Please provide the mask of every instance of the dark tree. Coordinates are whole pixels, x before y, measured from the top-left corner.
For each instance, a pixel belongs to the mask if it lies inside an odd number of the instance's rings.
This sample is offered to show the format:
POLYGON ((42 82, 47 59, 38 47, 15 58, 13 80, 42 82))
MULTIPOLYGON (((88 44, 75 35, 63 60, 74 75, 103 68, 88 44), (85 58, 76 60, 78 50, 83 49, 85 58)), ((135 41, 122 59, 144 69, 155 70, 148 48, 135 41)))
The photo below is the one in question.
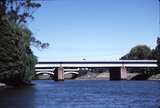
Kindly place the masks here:
POLYGON ((42 5, 33 0, 0 0, 0 68, 0 81, 9 85, 16 85, 14 86, 28 84, 32 80, 32 76, 36 73, 34 69, 37 58, 33 54, 30 45, 34 45, 38 48, 47 48, 49 44, 47 43, 43 43, 36 39, 33 35, 31 31, 26 25, 27 22, 29 18, 33 19, 33 12, 42 5))
POLYGON ((146 45, 138 45, 134 47, 133 47, 128 54, 124 55, 126 56, 121 57, 121 59, 129 59, 133 60, 136 59, 134 60, 139 59, 150 59, 151 55, 151 49, 146 45))
POLYGON ((33 1, 35 0, 1 0, 0 3, 1 15, 5 16, 6 17, 11 21, 12 21, 18 24, 25 23, 26 23, 28 18, 34 19, 32 18, 34 18, 33 15, 34 11, 41 6, 41 4, 36 2, 33 1))
MULTIPOLYGON (((128 54, 127 54, 120 58, 120 59, 125 60, 140 60, 151 59, 151 56, 152 52, 150 48, 151 47, 149 47, 146 45, 138 45, 134 47, 133 47, 128 54)), ((148 68, 129 68, 128 71, 132 73, 139 73, 144 74, 148 76, 150 73, 150 69, 148 68)))
MULTIPOLYGON (((33 13, 40 7, 41 7, 41 4, 33 0, 0 0, 0 18, 9 20, 10 22, 15 24, 20 25, 27 23, 28 19, 34 19, 33 13)), ((31 45, 35 46, 36 48, 40 48, 45 49, 43 48, 48 48, 49 44, 50 43, 42 43, 42 42, 38 40, 32 35, 31 40, 30 38, 31 45)))
POLYGON ((160 37, 158 37, 157 40, 157 44, 155 48, 155 49, 152 50, 152 58, 158 60, 158 68, 156 69, 156 73, 160 73, 160 37))

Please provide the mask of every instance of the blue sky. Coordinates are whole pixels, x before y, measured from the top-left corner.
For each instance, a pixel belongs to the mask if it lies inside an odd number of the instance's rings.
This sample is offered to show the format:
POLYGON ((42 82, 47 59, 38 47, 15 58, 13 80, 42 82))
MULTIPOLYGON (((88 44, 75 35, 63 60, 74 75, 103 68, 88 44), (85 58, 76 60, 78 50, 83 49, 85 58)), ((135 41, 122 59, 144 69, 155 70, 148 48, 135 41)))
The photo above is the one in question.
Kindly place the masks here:
POLYGON ((159 34, 158 31, 158 0, 48 0, 42 3, 42 7, 36 11, 34 15, 35 19, 28 24, 31 29, 35 37, 44 42, 48 42, 50 45, 48 49, 42 50, 37 50, 36 48, 32 48, 34 52, 34 54, 38 56, 40 60, 48 60, 79 59, 84 59, 82 58, 91 59, 118 59, 129 51, 133 46, 140 44, 146 44, 152 48, 154 48, 156 44, 156 39, 159 34))

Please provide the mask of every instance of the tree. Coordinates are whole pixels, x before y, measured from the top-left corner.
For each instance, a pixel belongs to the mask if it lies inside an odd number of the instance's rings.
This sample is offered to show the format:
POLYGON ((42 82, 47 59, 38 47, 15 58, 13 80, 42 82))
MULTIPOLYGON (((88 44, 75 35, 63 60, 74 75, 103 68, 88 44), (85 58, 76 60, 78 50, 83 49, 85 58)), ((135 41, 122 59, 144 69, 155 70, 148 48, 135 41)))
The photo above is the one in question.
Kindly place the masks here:
POLYGON ((153 58, 158 60, 159 62, 160 60, 160 37, 158 37, 157 40, 157 47, 156 45, 155 49, 152 50, 152 56, 153 58))
POLYGON ((22 85, 27 83, 31 81, 32 77, 34 74, 34 68, 36 61, 36 56, 34 56, 30 47, 33 43, 37 47, 45 48, 49 45, 48 44, 38 41, 33 35, 30 29, 27 28, 26 24, 29 18, 33 19, 33 11, 41 6, 41 5, 33 0, 0 0, 0 53, 0 81, 10 85, 22 85))
MULTIPOLYGON (((15 24, 18 25, 22 25, 28 22, 27 21, 30 17, 30 19, 34 19, 33 13, 34 13, 36 9, 37 9, 42 6, 41 5, 40 3, 36 2, 33 0, 1 0, 0 3, 0 18, 9 20, 10 22, 15 24)), ((37 48, 41 48, 43 49, 48 47, 49 45, 49 43, 43 43, 39 40, 38 40, 32 35, 31 39, 30 40, 32 44, 31 45, 35 46, 37 48)))
POLYGON ((34 11, 41 6, 41 4, 36 2, 33 2, 33 0, 1 0, 0 3, 0 9, 1 15, 6 17, 11 21, 17 24, 26 23, 28 18, 34 19, 32 18, 34 18, 33 15, 34 11))
MULTIPOLYGON (((152 52, 150 48, 151 47, 149 47, 146 45, 138 45, 134 47, 130 50, 130 52, 129 53, 119 59, 126 60, 140 60, 151 59, 151 56, 152 52)), ((150 73, 150 69, 149 68, 129 68, 128 71, 132 73, 140 73, 147 74, 147 75, 152 73, 150 73)))
POLYGON ((0 53, 1 51, 0 56, 0 81, 9 85, 22 85, 27 83, 31 81, 31 78, 34 74, 34 67, 36 62, 36 58, 33 54, 30 48, 30 41, 31 33, 29 29, 28 29, 24 26, 18 26, 14 24, 9 24, 11 23, 6 20, 3 20, 2 22, 0 19, 0 53))
POLYGON ((155 71, 157 72, 155 73, 160 73, 160 37, 158 37, 157 40, 157 44, 155 48, 155 49, 152 50, 152 58, 157 60, 158 62, 158 67, 155 71))
POLYGON ((150 48, 146 45, 138 45, 134 47, 133 47, 130 51, 129 53, 122 57, 120 58, 123 59, 134 59, 132 60, 136 59, 134 60, 139 59, 150 59, 151 57, 152 52, 150 48))

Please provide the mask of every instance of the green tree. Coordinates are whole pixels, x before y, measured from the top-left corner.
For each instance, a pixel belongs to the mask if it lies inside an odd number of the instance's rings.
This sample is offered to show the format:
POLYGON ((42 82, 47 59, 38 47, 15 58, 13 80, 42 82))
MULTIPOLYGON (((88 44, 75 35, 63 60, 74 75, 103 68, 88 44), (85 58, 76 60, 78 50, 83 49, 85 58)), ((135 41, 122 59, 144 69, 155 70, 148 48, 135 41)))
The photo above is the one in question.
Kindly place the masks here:
POLYGON ((152 50, 152 58, 157 60, 158 62, 158 68, 155 69, 156 74, 157 73, 160 73, 160 37, 158 37, 157 40, 157 44, 155 48, 155 49, 152 50))
POLYGON ((49 43, 43 43, 38 40, 34 37, 33 36, 32 32, 27 28, 26 24, 29 18, 33 19, 33 13, 36 9, 40 7, 41 5, 33 0, 0 0, 0 51, 0 78, 0 82, 3 82, 10 85, 22 85, 27 83, 31 81, 32 77, 34 74, 34 68, 36 61, 36 56, 34 56, 30 47, 30 45, 33 45, 37 47, 44 48, 48 47, 49 43))
POLYGON ((130 59, 132 60, 141 59, 139 60, 144 59, 150 59, 151 57, 152 52, 150 48, 146 45, 138 45, 134 47, 130 50, 130 52, 129 53, 122 57, 120 58, 123 59, 128 59, 126 60, 130 59))
POLYGON ((1 0, 0 3, 0 10, 1 16, 6 17, 11 21, 17 24, 26 23, 28 18, 34 19, 32 18, 34 18, 33 15, 34 11, 41 6, 41 4, 36 2, 33 0, 1 0))
MULTIPOLYGON (((36 2, 33 0, 1 0, 0 3, 0 18, 4 19, 8 19, 11 22, 16 24, 17 25, 21 25, 27 23, 27 20, 30 19, 34 19, 33 13, 40 7, 41 7, 41 4, 37 2, 36 2)), ((31 39, 30 40, 33 46, 35 46, 37 48, 47 48, 49 45, 49 43, 43 43, 39 40, 38 40, 32 35, 31 39)))
POLYGON ((33 54, 30 48, 30 41, 31 34, 30 30, 25 27, 14 25, 16 24, 12 24, 7 20, 2 20, 4 21, 0 21, 0 53, 1 51, 0 56, 0 81, 10 85, 20 85, 25 84, 31 81, 31 77, 33 76, 34 72, 34 67, 36 62, 36 58, 33 54))
MULTIPOLYGON (((152 53, 151 48, 146 45, 138 45, 134 47, 130 50, 130 52, 129 53, 122 57, 121 56, 121 60, 140 60, 151 59, 152 53)), ((151 74, 151 73, 149 68, 129 68, 128 71, 132 73, 139 73, 148 74, 146 75, 150 74, 151 74)))

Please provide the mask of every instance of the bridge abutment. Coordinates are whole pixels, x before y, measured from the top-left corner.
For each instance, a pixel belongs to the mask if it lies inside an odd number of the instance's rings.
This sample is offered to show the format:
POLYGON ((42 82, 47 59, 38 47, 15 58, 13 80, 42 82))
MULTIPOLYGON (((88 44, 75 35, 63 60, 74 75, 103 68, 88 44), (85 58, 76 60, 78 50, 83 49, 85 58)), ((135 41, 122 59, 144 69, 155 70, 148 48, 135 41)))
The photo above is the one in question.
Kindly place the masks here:
POLYGON ((126 80, 127 78, 127 71, 126 67, 113 67, 109 69, 110 75, 110 80, 126 80))
POLYGON ((55 81, 64 81, 64 68, 62 67, 58 67, 60 68, 55 68, 55 73, 54 71, 55 75, 55 81))

